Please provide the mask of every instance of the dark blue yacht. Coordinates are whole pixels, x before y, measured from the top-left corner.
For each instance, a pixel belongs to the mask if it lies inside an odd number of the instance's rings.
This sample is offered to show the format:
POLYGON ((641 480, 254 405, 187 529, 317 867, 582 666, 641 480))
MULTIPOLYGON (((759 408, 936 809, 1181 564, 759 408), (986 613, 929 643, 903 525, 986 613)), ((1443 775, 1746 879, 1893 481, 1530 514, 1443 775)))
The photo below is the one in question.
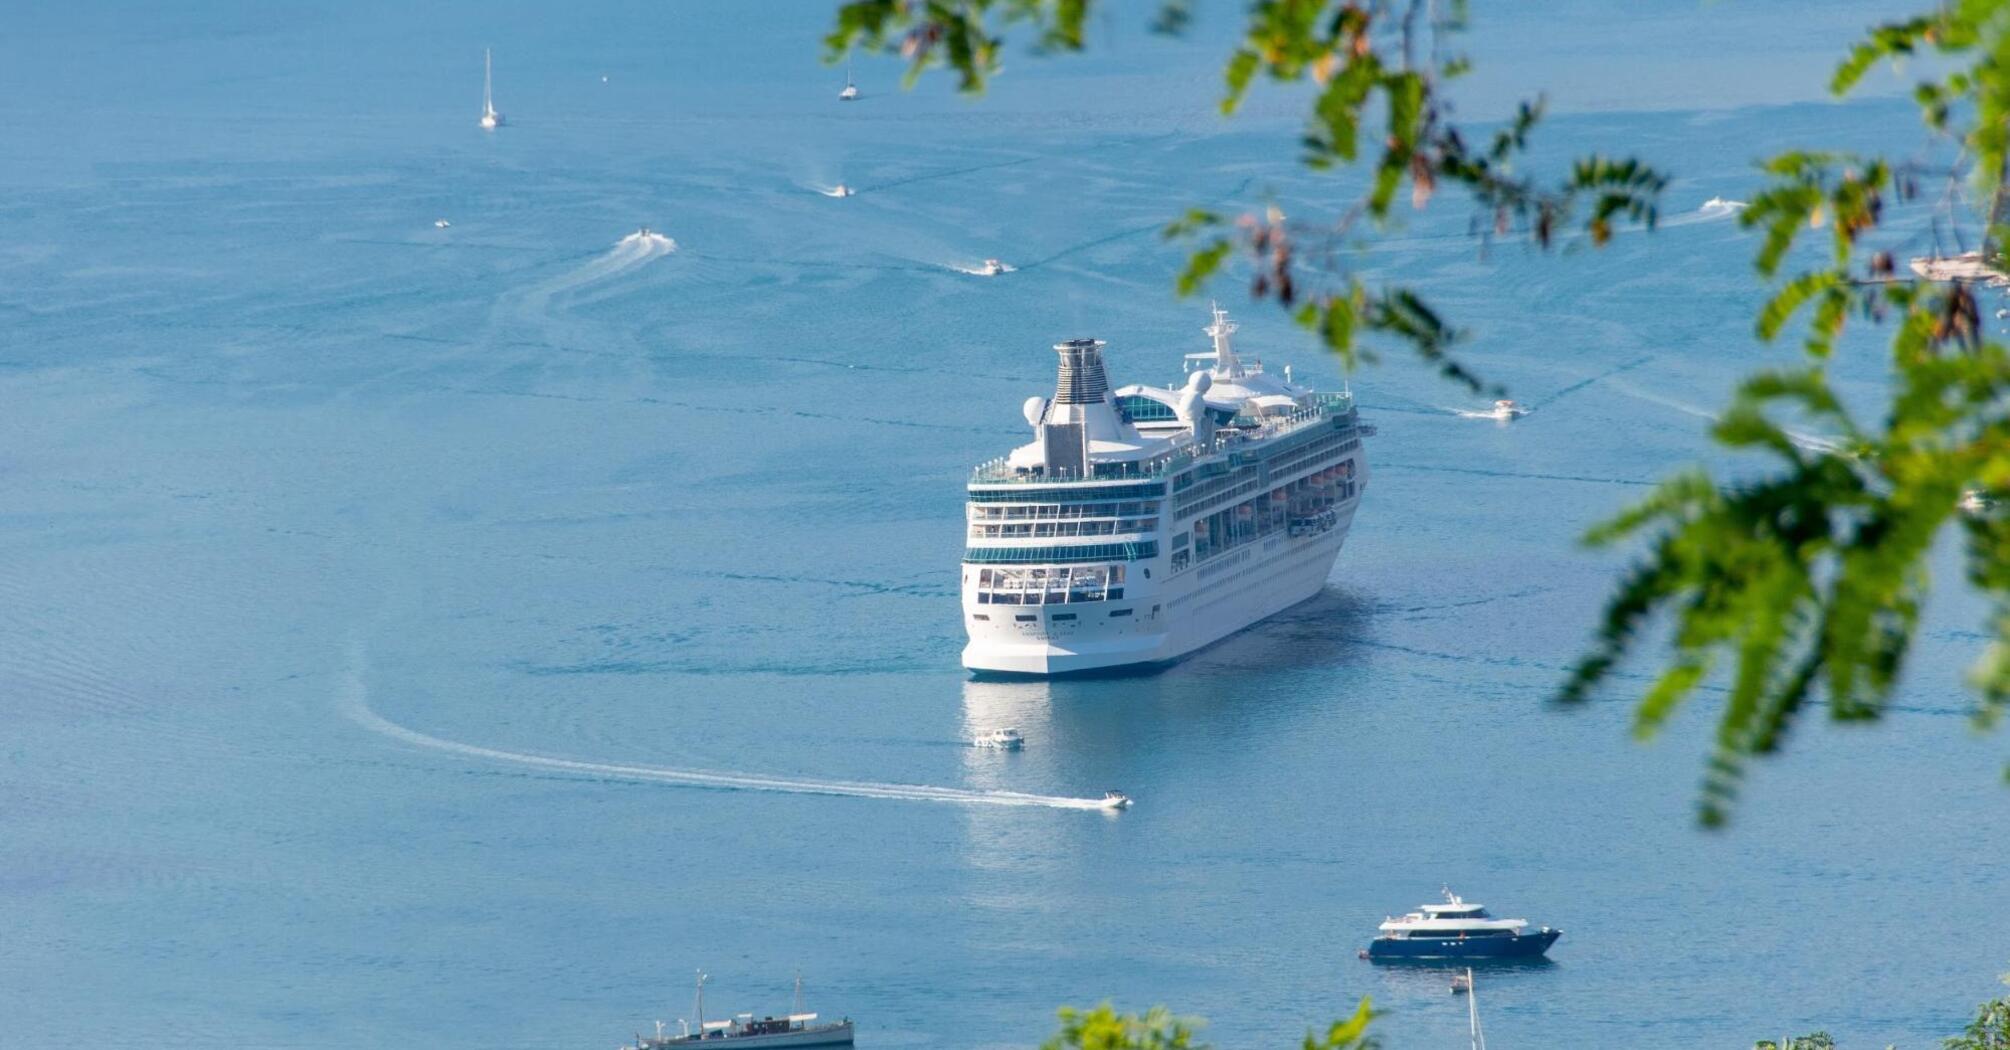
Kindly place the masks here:
POLYGON ((1466 902, 1446 889, 1444 903, 1422 905, 1418 911, 1384 921, 1364 955, 1374 961, 1526 959, 1540 958, 1563 931, 1545 926, 1531 932, 1525 919, 1493 919, 1481 905, 1466 902))

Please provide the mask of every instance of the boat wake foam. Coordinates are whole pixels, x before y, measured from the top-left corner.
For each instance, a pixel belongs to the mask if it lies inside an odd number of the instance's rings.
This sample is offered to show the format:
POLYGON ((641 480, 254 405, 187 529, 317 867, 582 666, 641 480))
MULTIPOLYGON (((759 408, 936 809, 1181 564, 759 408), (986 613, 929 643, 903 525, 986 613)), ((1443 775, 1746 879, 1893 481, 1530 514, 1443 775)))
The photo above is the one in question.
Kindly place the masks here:
POLYGON ((368 707, 358 675, 344 693, 343 713, 360 726, 379 735, 419 748, 481 760, 589 777, 693 787, 967 805, 1011 806, 1103 811, 1109 807, 1103 800, 1002 791, 928 786, 779 777, 642 765, 582 761, 485 747, 432 736, 389 721, 368 707))
POLYGON ((513 300, 516 315, 529 321, 546 321, 550 319, 554 301, 570 298, 585 289, 624 275, 677 250, 677 243, 671 238, 653 231, 639 230, 620 239, 612 249, 575 269, 516 292, 505 294, 505 302, 513 300))
POLYGON ((1661 221, 1659 225, 1666 227, 1712 222, 1733 218, 1741 211, 1749 206, 1747 202, 1714 197, 1698 207, 1695 211, 1661 221))

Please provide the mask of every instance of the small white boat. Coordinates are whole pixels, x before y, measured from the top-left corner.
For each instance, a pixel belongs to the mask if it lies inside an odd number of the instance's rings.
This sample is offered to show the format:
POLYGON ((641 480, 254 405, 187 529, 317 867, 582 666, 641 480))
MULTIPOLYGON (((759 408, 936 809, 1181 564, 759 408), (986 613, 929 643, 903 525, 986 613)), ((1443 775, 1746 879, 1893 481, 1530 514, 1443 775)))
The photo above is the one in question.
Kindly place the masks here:
POLYGON ((1958 509, 1971 514, 1984 512, 1994 507, 1994 500, 1977 490, 1965 490, 1958 502, 1958 509))
POLYGON ((1010 750, 1020 750, 1024 744, 1024 739, 1019 730, 1015 728, 1008 727, 994 730, 977 736, 973 741, 973 746, 1010 750))
POLYGON ((855 191, 846 184, 840 183, 825 191, 827 196, 839 198, 845 198, 854 195, 855 191))
POLYGON ((433 225, 437 228, 442 229, 449 228, 451 225, 450 221, 444 218, 436 219, 433 225))
POLYGON ((1105 809, 1114 810, 1128 809, 1132 804, 1132 799, 1121 791, 1106 791, 1101 801, 1101 807, 1105 809))
POLYGON ((980 269, 976 273, 981 276, 996 276, 1010 271, 1012 268, 1002 263, 998 258, 987 258, 980 269))
POLYGON ((859 97, 859 91, 852 79, 851 64, 848 56, 847 63, 847 78, 845 86, 838 95, 840 101, 853 101, 859 97))
POLYGON ((493 130, 503 123, 503 117, 494 107, 492 99, 492 58, 490 50, 485 48, 485 67, 483 112, 480 121, 480 126, 489 130, 493 130))
POLYGON ((1497 420, 1508 421, 1515 419, 1527 414, 1527 410, 1511 399, 1499 399, 1494 402, 1493 408, 1489 415, 1497 420))
POLYGON ((1706 215, 1721 215, 1734 212, 1747 206, 1745 202, 1737 201, 1713 196, 1698 209, 1699 213, 1706 215))

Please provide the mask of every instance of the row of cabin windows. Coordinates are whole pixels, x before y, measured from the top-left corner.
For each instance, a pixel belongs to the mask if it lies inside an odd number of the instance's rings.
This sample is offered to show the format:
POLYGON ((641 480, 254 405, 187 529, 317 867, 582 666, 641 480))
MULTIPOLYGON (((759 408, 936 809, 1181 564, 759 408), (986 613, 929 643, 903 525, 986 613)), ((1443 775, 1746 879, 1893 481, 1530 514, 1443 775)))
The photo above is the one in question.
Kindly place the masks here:
POLYGON ((1158 553, 1158 543, 1154 540, 1136 542, 1046 547, 967 547, 963 562, 975 564, 1004 564, 1049 565, 1097 561, 1136 561, 1154 559, 1158 553))
POLYGON ((1465 939, 1483 937, 1505 937, 1514 935, 1512 930, 1496 929, 1450 930, 1413 930, 1408 935, 1408 939, 1465 939))
MULTIPOLYGON (((1134 610, 1128 608, 1112 610, 1107 614, 1109 618, 1133 617, 1134 610)), ((1015 622, 1036 623, 1040 617, 1036 614, 1014 614, 1015 622)), ((1051 619, 1055 621, 1072 621, 1078 618, 1076 613, 1051 614, 1051 619)), ((972 620, 988 622, 992 617, 986 613, 973 613, 972 620)))
POLYGON ((1157 501, 1098 504, 1094 503, 1062 505, 1049 504, 1025 506, 972 506, 968 508, 970 519, 974 521, 1052 520, 1057 519, 1132 517, 1157 514, 1160 505, 1157 501))
POLYGON ((1046 522, 1002 524, 972 524, 969 530, 970 538, 1006 538, 1021 537, 1042 538, 1087 536, 1154 532, 1157 528, 1159 519, 1153 518, 1115 520, 1046 522))
POLYGON ((1073 504, 1117 500, 1156 499, 1166 495, 1165 483, 1148 484, 1056 487, 1032 487, 1022 484, 1012 484, 996 489, 970 489, 966 494, 971 503, 1018 503, 1045 502, 1073 504))

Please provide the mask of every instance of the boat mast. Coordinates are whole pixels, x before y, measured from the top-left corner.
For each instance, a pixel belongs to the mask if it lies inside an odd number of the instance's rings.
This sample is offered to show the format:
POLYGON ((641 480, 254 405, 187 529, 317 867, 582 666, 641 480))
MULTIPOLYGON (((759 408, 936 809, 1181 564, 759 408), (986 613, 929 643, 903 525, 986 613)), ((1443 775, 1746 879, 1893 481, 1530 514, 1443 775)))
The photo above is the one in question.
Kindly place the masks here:
POLYGON ((1471 1050, 1485 1050, 1485 1041, 1478 1015, 1476 986, 1473 979, 1473 971, 1469 966, 1466 970, 1468 1004, 1469 1008, 1469 1029, 1471 1041, 1471 1050))
POLYGON ((805 1012, 802 988, 802 977, 799 970, 795 978, 794 1005, 794 1013, 801 1014, 805 1012))
POLYGON ((696 980, 696 995, 694 1009, 694 1014, 696 1018, 699 1032, 703 1034, 704 1028, 703 1005, 703 987, 706 977, 702 970, 698 970, 696 980))
POLYGON ((491 116, 495 113, 492 101, 492 56, 491 49, 485 47, 484 112, 484 116, 491 116))
POLYGON ((1218 375, 1230 378, 1240 378, 1244 373, 1238 359, 1231 348, 1229 336, 1240 326, 1228 320, 1226 311, 1216 304, 1212 307, 1213 323, 1203 330, 1212 337, 1215 356, 1215 369, 1218 375))

